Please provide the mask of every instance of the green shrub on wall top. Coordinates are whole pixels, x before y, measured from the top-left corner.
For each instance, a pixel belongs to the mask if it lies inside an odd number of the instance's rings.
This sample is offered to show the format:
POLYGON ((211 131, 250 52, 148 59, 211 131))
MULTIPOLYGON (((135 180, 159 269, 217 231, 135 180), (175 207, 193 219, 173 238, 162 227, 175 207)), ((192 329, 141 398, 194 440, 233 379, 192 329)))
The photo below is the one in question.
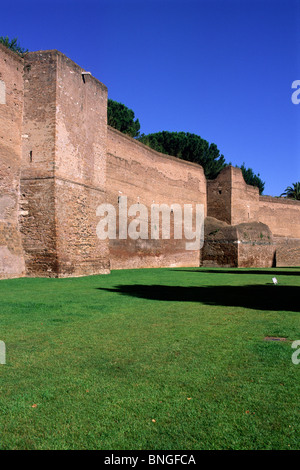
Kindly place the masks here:
POLYGON ((21 47, 18 43, 18 38, 14 38, 10 40, 8 36, 4 37, 5 36, 0 36, 0 43, 4 45, 4 46, 22 56, 29 51, 28 50, 21 47))

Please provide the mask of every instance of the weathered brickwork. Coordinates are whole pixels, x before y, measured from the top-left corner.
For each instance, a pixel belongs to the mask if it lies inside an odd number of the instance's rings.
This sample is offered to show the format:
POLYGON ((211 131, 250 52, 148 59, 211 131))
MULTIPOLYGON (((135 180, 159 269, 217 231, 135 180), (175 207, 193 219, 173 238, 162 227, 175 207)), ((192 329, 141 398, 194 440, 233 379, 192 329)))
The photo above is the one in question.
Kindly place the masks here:
POLYGON ((228 166, 221 172, 215 180, 207 182, 208 186, 208 216, 213 217, 233 225, 245 222, 249 222, 258 220, 259 204, 259 190, 252 186, 246 184, 243 178, 241 170, 232 166, 228 166))
POLYGON ((300 213, 299 211, 300 205, 299 201, 283 198, 278 198, 267 196, 260 196, 259 201, 259 211, 258 220, 268 225, 275 236, 280 236, 294 238, 300 238, 300 213))
POLYGON ((54 179, 55 147, 56 95, 56 77, 57 71, 55 54, 51 52, 42 53, 31 53, 27 55, 24 65, 24 100, 21 173, 21 203, 22 213, 20 221, 27 275, 32 276, 56 276, 58 264, 56 245, 57 245, 55 216, 55 184, 54 179))
MULTIPOLYGON (((147 233, 151 234, 150 217, 152 204, 178 204, 183 208, 184 204, 191 204, 195 213, 195 204, 202 204, 206 209, 206 182, 203 170, 200 166, 158 153, 146 146, 128 137, 112 128, 108 127, 107 154, 107 200, 118 209, 118 197, 127 196, 129 206, 140 203, 147 207, 149 216, 148 221, 149 227, 147 233)), ((133 240, 129 238, 125 240, 110 240, 110 251, 111 267, 115 269, 135 267, 190 266, 199 266, 200 260, 200 242, 198 250, 186 250, 186 239, 178 240, 173 237, 173 226, 174 218, 171 214, 170 240, 163 240, 161 232, 158 240, 133 240)))
POLYGON ((96 216, 96 210, 99 204, 105 202, 105 196, 103 192, 95 188, 88 187, 81 184, 74 183, 57 179, 55 187, 56 208, 57 220, 56 236, 57 240, 58 272, 59 277, 89 275, 103 273, 108 273, 110 269, 109 250, 108 242, 98 239, 96 232, 96 228, 98 220, 96 216))
POLYGON ((276 262, 275 258, 276 248, 274 242, 272 233, 267 225, 259 222, 249 222, 247 223, 242 223, 237 225, 238 255, 238 267, 276 267, 276 262))
POLYGON ((97 206, 105 201, 106 167, 107 88, 93 77, 85 74, 83 69, 57 51, 44 51, 28 54, 25 59, 24 74, 25 78, 23 156, 21 178, 22 205, 25 211, 21 221, 21 230, 23 236, 27 270, 29 275, 63 276, 76 276, 109 272, 109 259, 108 242, 99 240, 96 233, 97 220, 96 213, 97 206))
POLYGON ((206 217, 204 226, 205 232, 204 244, 202 252, 202 256, 201 265, 205 267, 215 267, 219 266, 230 267, 238 267, 238 258, 237 229, 223 221, 221 221, 212 217, 206 217))
POLYGON ((57 237, 58 242, 57 251, 59 265, 58 270, 59 276, 76 276, 109 272, 110 265, 108 241, 98 239, 96 232, 98 220, 96 213, 97 206, 105 202, 106 180, 106 151, 107 129, 107 88, 100 82, 90 75, 84 74, 84 70, 62 54, 57 53, 56 143, 55 170, 55 186, 57 237))
POLYGON ((0 79, 1 85, 0 108, 0 277, 19 277, 24 275, 25 271, 25 267, 21 239, 18 222, 21 151, 22 119, 23 105, 23 62, 17 55, 8 50, 4 46, 0 45, 0 79))
POLYGON ((21 180, 21 209, 20 222, 27 273, 28 276, 43 276, 56 277, 58 264, 57 253, 57 242, 55 218, 55 187, 53 178, 46 178, 44 179, 31 179, 21 180))
POLYGON ((231 225, 213 218, 209 217, 205 221, 205 241, 202 256, 202 266, 247 267, 270 267, 274 266, 276 249, 271 231, 265 224, 254 222, 243 223, 236 225, 231 225))
MULTIPOLYGON (((214 181, 206 181, 201 166, 158 153, 133 139, 107 126, 107 89, 104 85, 57 50, 32 52, 22 58, 0 45, 0 278, 27 276, 62 277, 108 273, 112 269, 177 266, 228 266, 241 267, 300 266, 300 202, 259 195, 258 190, 246 184, 239 169, 227 166, 214 181), (187 239, 174 239, 175 213, 170 214, 170 239, 163 239, 161 230, 158 239, 151 239, 151 208, 153 204, 178 205, 182 208, 189 203, 195 211, 196 204, 203 204, 205 217, 205 242, 202 250, 198 245, 192 250, 186 250, 187 239), (127 196, 127 207, 143 204, 147 209, 147 221, 149 239, 118 239, 119 229, 118 217, 120 198, 127 196), (117 239, 102 240, 97 237, 96 227, 100 220, 96 213, 98 206, 106 202, 115 206, 117 217, 117 239)), ((128 219, 128 224, 135 218, 136 214, 128 219)))
POLYGON ((276 248, 275 257, 276 266, 285 267, 300 266, 300 238, 278 237, 274 237, 275 244, 276 248))
MULTIPOLYGON (((242 223, 253 222, 259 222, 268 226, 274 238, 273 242, 276 253, 273 257, 277 266, 300 266, 300 202, 283 198, 279 198, 267 196, 259 196, 259 192, 257 188, 247 185, 243 179, 242 173, 240 169, 229 166, 224 169, 215 180, 207 182, 208 193, 207 194, 207 212, 208 216, 218 219, 234 226, 242 223), (290 255, 291 251, 286 248, 287 244, 282 242, 279 237, 283 237, 286 241, 290 240, 289 245, 293 246, 293 256, 290 255)), ((268 250, 262 248, 261 259, 255 263, 264 266, 269 265, 270 256, 268 250), (262 261, 263 253, 265 251, 266 259, 262 261)), ((244 262, 251 264, 250 248, 244 243, 240 245, 245 252, 249 251, 249 260, 244 262)), ((222 263, 222 249, 220 252, 220 263, 222 263)))

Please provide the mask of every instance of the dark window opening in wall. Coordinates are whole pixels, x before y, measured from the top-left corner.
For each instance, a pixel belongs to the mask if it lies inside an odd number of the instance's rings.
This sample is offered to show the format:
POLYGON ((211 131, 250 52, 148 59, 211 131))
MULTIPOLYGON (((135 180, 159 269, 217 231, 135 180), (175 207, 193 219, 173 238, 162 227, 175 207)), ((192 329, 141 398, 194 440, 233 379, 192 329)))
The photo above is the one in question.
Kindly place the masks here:
POLYGON ((219 190, 219 194, 222 194, 222 190, 219 190))
POLYGON ((33 155, 32 156, 32 151, 30 151, 29 156, 30 163, 32 163, 33 155))
POLYGON ((118 203, 119 205, 120 201, 121 196, 118 196, 118 203))

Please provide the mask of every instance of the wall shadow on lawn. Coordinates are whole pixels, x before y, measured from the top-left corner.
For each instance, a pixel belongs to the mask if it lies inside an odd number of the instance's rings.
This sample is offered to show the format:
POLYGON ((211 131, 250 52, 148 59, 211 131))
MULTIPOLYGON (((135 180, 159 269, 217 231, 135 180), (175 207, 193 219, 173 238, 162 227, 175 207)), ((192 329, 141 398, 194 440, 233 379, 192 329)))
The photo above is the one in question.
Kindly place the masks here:
POLYGON ((121 295, 134 297, 148 300, 167 301, 172 302, 176 301, 183 302, 199 302, 207 305, 235 307, 241 307, 250 309, 272 311, 285 311, 300 312, 300 287, 296 286, 264 285, 224 286, 193 286, 189 287, 179 286, 151 285, 135 285, 119 285, 112 288, 96 288, 105 291, 114 292, 121 295))
POLYGON ((217 274, 238 274, 236 275, 242 274, 253 275, 260 274, 272 276, 300 276, 300 270, 294 271, 280 271, 280 269, 276 270, 272 270, 272 268, 269 269, 271 270, 253 269, 238 268, 224 269, 225 268, 220 269, 216 268, 217 269, 209 269, 205 268, 201 269, 185 269, 179 268, 178 270, 174 269, 171 271, 178 272, 186 272, 206 274, 208 273, 217 274))

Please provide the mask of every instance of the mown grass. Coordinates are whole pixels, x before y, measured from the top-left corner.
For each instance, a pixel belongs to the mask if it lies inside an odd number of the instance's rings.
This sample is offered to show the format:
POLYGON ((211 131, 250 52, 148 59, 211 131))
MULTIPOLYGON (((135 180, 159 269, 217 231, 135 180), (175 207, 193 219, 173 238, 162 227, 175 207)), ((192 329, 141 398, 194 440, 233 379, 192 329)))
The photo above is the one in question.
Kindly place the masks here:
POLYGON ((1 408, 0 449, 124 449, 167 450, 212 449, 299 449, 300 423, 299 414, 300 366, 292 363, 292 341, 300 339, 300 324, 299 319, 300 269, 253 270, 182 268, 114 271, 111 275, 68 279, 25 279, 0 281, 0 340, 6 341, 7 363, 0 366, 1 388, 0 404, 1 408), (285 337, 285 341, 264 341, 265 336, 285 337), (280 283, 276 286, 271 283, 274 272, 280 283))

